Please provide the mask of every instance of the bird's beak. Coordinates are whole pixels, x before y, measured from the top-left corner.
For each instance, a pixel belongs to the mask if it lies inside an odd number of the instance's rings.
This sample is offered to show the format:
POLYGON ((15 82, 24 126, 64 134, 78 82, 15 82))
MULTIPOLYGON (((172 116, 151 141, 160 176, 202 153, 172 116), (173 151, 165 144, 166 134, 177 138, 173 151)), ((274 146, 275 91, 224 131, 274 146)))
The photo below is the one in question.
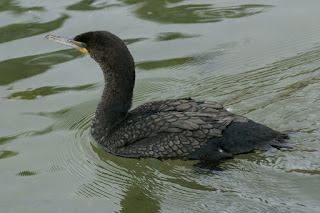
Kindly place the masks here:
POLYGON ((52 35, 54 34, 50 34, 45 37, 45 38, 52 41, 64 44, 65 45, 69 46, 76 49, 81 52, 86 54, 90 55, 87 49, 84 47, 87 45, 82 42, 79 42, 74 40, 70 38, 60 36, 52 35))

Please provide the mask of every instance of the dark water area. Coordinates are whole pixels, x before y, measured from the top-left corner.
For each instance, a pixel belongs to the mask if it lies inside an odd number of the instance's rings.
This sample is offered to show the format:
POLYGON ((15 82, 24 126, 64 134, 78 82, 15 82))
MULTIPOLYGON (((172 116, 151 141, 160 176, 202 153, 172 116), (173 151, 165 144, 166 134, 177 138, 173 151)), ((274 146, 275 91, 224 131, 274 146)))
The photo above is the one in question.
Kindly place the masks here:
POLYGON ((171 0, 167 1, 117 0, 44 1, 0 0, 0 210, 4 212, 162 212, 320 212, 320 24, 319 1, 277 0, 265 1, 171 0), (280 150, 276 152, 258 152, 241 155, 220 164, 222 172, 203 171, 193 167, 196 161, 141 159, 126 159, 111 155, 100 148, 90 135, 90 124, 103 87, 103 77, 98 65, 89 57, 72 49, 48 41, 43 37, 50 33, 70 37, 92 30, 108 30, 124 40, 135 59, 136 65, 136 81, 133 103, 134 107, 149 101, 173 98, 192 97, 198 100, 208 100, 220 102, 227 108, 280 131, 292 130, 293 150, 280 150))

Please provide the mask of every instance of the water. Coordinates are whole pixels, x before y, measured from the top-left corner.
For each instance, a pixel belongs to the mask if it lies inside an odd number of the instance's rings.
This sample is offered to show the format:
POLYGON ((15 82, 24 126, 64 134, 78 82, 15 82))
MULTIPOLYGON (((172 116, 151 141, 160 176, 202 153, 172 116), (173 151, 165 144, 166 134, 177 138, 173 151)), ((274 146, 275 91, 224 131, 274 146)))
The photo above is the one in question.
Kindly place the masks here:
POLYGON ((64 3, 46 0, 42 1, 0 0, 0 181, 1 185, 0 198, 1 212, 224 212, 320 212, 320 147, 319 142, 320 130, 320 50, 319 1, 301 1, 295 0, 273 1, 211 1, 179 0, 157 1, 109 1, 101 0, 83 1, 69 0, 64 3), (95 62, 85 55, 44 39, 45 35, 51 33, 71 37, 90 30, 109 30, 125 40, 136 61, 137 69, 137 79, 134 94, 134 107, 151 100, 184 97, 219 101, 232 110, 278 130, 294 130, 299 132, 292 136, 295 149, 288 151, 250 153, 222 163, 223 172, 206 172, 195 169, 192 161, 144 159, 140 160, 120 158, 107 153, 97 146, 89 134, 91 120, 103 86, 102 74, 95 62))

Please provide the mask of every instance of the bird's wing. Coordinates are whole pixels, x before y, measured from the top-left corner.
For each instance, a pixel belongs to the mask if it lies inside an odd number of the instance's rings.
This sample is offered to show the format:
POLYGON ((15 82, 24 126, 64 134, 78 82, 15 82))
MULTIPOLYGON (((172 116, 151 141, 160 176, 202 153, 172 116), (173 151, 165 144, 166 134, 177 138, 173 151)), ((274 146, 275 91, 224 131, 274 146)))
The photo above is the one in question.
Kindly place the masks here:
POLYGON ((197 103, 193 102, 189 103, 189 107, 180 104, 174 105, 167 104, 165 109, 158 106, 161 110, 157 110, 153 112, 134 113, 135 116, 129 118, 111 133, 99 142, 108 147, 110 152, 117 152, 127 157, 147 157, 151 156, 156 157, 167 158, 179 156, 183 157, 197 148, 206 143, 208 139, 221 136, 223 130, 236 118, 238 117, 222 108, 218 109, 210 107, 210 103, 205 102, 197 103), (176 106, 172 110, 170 106, 176 106))

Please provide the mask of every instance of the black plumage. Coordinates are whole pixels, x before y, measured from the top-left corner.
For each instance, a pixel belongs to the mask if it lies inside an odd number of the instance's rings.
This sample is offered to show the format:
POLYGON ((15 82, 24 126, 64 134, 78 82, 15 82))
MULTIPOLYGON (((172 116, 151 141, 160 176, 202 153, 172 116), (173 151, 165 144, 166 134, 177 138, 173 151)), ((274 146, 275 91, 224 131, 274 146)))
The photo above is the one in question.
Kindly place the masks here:
POLYGON ((124 42, 116 36, 106 31, 96 31, 78 35, 73 39, 79 44, 84 44, 91 57, 99 64, 104 74, 105 84, 102 97, 98 105, 92 124, 91 134, 98 143, 107 151, 123 157, 139 158, 143 157, 193 159, 204 161, 218 161, 226 158, 230 158, 237 154, 246 153, 256 150, 266 150, 272 147, 286 147, 288 135, 271 129, 266 126, 255 122, 245 117, 228 112, 221 104, 209 101, 197 101, 190 98, 182 99, 158 101, 147 103, 130 111, 135 80, 135 67, 133 59, 124 42))

